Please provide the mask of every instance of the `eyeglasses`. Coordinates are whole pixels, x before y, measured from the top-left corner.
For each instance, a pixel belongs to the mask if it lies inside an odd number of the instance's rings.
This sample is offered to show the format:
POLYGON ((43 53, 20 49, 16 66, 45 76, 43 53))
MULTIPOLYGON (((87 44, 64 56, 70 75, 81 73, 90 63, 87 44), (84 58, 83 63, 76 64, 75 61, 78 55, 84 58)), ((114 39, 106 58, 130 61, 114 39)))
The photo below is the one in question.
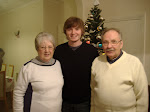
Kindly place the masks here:
POLYGON ((119 42, 123 41, 121 40, 119 41, 113 40, 109 42, 107 41, 103 41, 102 44, 104 46, 108 46, 110 43, 112 46, 116 46, 119 42))
POLYGON ((38 47, 42 50, 47 50, 45 49, 51 50, 55 48, 51 46, 47 46, 49 47, 38 47))

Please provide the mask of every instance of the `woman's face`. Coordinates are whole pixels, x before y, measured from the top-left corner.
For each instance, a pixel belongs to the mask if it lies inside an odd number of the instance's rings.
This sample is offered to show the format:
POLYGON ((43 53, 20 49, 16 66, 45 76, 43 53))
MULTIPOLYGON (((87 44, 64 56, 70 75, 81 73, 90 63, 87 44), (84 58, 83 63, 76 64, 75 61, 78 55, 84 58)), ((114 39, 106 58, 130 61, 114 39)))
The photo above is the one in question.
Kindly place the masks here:
POLYGON ((52 43, 48 40, 45 40, 40 43, 37 53, 38 51, 38 55, 41 61, 45 62, 49 62, 52 57, 53 57, 54 51, 54 47, 52 43))

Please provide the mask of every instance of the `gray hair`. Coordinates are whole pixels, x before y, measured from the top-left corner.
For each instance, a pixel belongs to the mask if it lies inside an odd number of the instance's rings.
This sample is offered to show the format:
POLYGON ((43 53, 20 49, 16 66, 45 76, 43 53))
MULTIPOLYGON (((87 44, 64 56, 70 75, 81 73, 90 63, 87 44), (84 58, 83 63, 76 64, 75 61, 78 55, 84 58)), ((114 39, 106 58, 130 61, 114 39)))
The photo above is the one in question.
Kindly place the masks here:
POLYGON ((49 41, 53 44, 54 48, 54 50, 56 46, 54 37, 50 34, 46 32, 41 32, 36 36, 35 41, 35 46, 36 50, 38 50, 40 43, 44 41, 44 40, 48 40, 49 41))
POLYGON ((119 35, 120 40, 122 40, 122 34, 120 30, 116 28, 105 28, 104 31, 103 31, 101 36, 103 40, 103 36, 105 35, 105 33, 111 30, 116 31, 119 35))

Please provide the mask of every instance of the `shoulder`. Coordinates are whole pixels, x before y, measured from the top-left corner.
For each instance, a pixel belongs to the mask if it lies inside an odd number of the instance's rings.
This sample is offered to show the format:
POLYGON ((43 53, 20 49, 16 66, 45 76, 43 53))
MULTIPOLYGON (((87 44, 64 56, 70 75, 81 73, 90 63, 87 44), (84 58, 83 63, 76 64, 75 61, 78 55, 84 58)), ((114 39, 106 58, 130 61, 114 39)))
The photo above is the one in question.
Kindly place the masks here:
POLYGON ((32 60, 29 61, 25 63, 24 62, 24 66, 29 65, 27 64, 31 63, 32 60))
POLYGON ((91 70, 92 68, 92 74, 96 72, 97 71, 103 71, 107 66, 107 60, 105 55, 101 55, 97 57, 96 57, 93 62, 92 65, 91 70))
POLYGON ((85 43, 86 42, 83 42, 83 46, 91 49, 98 49, 93 46, 93 45, 85 43))
POLYGON ((61 44, 57 46, 54 52, 53 58, 54 57, 56 59, 62 58, 60 56, 64 55, 64 50, 65 52, 67 48, 68 50, 68 46, 67 42, 62 44, 61 44))
POLYGON ((56 47, 56 51, 58 49, 61 49, 68 46, 68 42, 61 44, 56 47))
POLYGON ((34 59, 31 59, 31 60, 23 64, 22 69, 25 70, 29 70, 35 68, 37 64, 33 63, 32 60, 34 59))
POLYGON ((144 68, 142 63, 139 58, 133 55, 129 54, 125 52, 123 52, 123 56, 122 60, 123 58, 122 62, 123 60, 124 64, 125 62, 128 67, 130 66, 130 69, 131 67, 133 71, 135 71, 139 69, 140 68, 144 68))
POLYGON ((54 69, 56 69, 60 71, 61 71, 61 65, 59 61, 57 59, 54 65, 55 66, 54 69))
POLYGON ((60 65, 60 64, 59 60, 55 59, 55 63, 56 65, 60 65))
POLYGON ((138 57, 135 56, 131 54, 129 54, 124 51, 123 50, 123 55, 127 58, 125 59, 129 61, 127 62, 136 63, 141 63, 141 62, 138 57))
POLYGON ((83 42, 82 46, 82 50, 83 48, 84 50, 90 52, 88 53, 92 53, 98 56, 98 49, 92 45, 90 44, 86 44, 88 43, 83 42))
POLYGON ((68 46, 67 42, 62 44, 61 44, 57 46, 54 53, 54 57, 59 54, 62 54, 64 51, 65 50, 69 47, 68 46))
POLYGON ((35 67, 33 63, 31 62, 32 60, 29 61, 23 64, 20 70, 20 74, 24 74, 33 70, 34 66, 35 67))
POLYGON ((99 56, 98 49, 92 45, 90 44, 88 44, 84 42, 83 45, 84 47, 85 45, 84 49, 87 49, 84 51, 87 51, 89 55, 93 57, 94 59, 99 56))
POLYGON ((106 55, 101 55, 97 57, 96 57, 93 62, 94 63, 100 63, 98 62, 102 63, 106 63, 107 62, 106 55))

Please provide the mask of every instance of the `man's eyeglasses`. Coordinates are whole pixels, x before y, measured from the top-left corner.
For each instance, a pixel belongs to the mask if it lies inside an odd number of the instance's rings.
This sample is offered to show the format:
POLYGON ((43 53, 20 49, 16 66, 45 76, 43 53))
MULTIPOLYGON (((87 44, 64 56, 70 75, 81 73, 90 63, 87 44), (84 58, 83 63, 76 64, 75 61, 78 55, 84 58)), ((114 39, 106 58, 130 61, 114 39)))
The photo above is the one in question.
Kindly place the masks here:
POLYGON ((110 44, 113 46, 117 45, 118 43, 122 41, 122 40, 119 41, 113 40, 109 42, 107 41, 103 41, 102 44, 104 46, 108 46, 110 44))

